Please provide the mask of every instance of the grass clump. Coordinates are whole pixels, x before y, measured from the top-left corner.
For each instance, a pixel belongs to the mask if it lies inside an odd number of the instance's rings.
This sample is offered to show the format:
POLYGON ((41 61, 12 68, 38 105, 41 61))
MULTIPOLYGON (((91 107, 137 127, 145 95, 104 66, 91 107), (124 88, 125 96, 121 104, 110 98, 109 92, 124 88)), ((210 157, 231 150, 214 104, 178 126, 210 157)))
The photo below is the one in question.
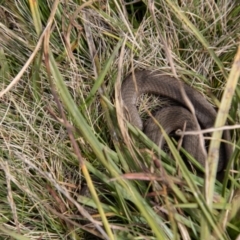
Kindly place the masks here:
POLYGON ((2 0, 0 8, 0 57, 1 61, 0 78, 0 114, 1 118, 0 133, 0 151, 1 217, 0 232, 1 239, 13 238, 18 239, 201 239, 236 239, 240 233, 239 219, 238 148, 238 112, 239 90, 236 84, 239 76, 239 27, 240 6, 234 1, 144 1, 123 2, 113 1, 12 1, 2 0), (160 69, 174 74, 203 93, 210 101, 224 112, 215 123, 220 127, 228 116, 229 123, 237 128, 232 133, 232 143, 234 150, 224 183, 215 183, 214 173, 204 180, 189 172, 171 140, 167 141, 173 156, 174 161, 149 140, 144 134, 122 121, 123 112, 119 96, 120 83, 132 68, 160 69))

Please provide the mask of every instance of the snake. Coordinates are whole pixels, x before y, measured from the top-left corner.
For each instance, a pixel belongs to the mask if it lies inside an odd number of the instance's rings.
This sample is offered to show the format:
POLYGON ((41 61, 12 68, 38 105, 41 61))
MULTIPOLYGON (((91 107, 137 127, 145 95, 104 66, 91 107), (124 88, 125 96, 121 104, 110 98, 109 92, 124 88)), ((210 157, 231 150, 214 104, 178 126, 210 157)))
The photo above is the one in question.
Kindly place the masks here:
MULTIPOLYGON (((138 112, 137 104, 138 98, 143 94, 153 94, 161 97, 165 97, 176 103, 176 105, 164 107, 155 113, 154 117, 159 123, 164 130, 166 134, 170 135, 179 129, 187 131, 196 131, 194 130, 213 128, 217 114, 217 112, 210 102, 198 91, 184 82, 179 82, 180 80, 161 71, 141 70, 138 69, 131 73, 123 80, 121 88, 121 95, 128 117, 129 122, 134 126, 141 130, 155 143, 161 148, 166 143, 158 124, 150 117, 144 124, 138 112), (185 98, 180 89, 180 83, 184 90, 187 97, 194 108, 196 118, 194 118, 193 114, 190 110, 185 98)), ((200 147, 203 139, 199 134, 194 135, 184 135, 182 142, 182 147, 190 154, 204 167, 205 167, 207 149, 200 147)), ((227 142, 231 142, 231 138, 229 130, 223 130, 222 139, 219 150, 219 155, 217 173, 218 178, 222 178, 232 152, 232 148, 227 142)), ((204 148, 207 146, 205 142, 204 148)))

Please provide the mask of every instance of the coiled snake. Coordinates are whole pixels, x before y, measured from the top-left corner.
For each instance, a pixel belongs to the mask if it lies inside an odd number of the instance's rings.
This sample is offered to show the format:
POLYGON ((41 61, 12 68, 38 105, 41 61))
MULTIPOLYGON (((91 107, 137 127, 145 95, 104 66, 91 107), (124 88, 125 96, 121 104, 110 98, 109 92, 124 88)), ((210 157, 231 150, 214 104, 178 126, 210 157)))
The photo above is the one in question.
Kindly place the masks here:
MULTIPOLYGON (((142 94, 149 93, 161 96, 167 97, 176 102, 178 106, 169 106, 156 113, 155 117, 166 132, 167 134, 183 128, 184 122, 186 123, 186 131, 193 131, 198 129, 197 123, 203 129, 214 127, 214 122, 217 114, 215 110, 209 102, 196 90, 186 84, 183 83, 183 87, 187 96, 193 105, 198 123, 195 122, 191 112, 189 111, 185 100, 180 91, 180 85, 177 79, 158 71, 156 72, 152 72, 148 70, 135 70, 134 75, 130 74, 122 83, 121 92, 122 98, 129 115, 129 122, 143 131, 143 124, 138 112, 136 105, 138 97, 142 94)), ((200 147, 200 139, 199 135, 184 135, 182 146, 202 165, 205 166, 206 155, 200 147)), ((151 119, 146 122, 146 125, 144 131, 147 136, 158 145, 162 147, 164 143, 164 140, 158 126, 151 119)), ((222 175, 222 173, 225 169, 231 154, 232 150, 230 145, 222 142, 220 147, 218 169, 218 175, 222 175)), ((230 142, 230 135, 229 131, 223 131, 223 139, 230 142)))

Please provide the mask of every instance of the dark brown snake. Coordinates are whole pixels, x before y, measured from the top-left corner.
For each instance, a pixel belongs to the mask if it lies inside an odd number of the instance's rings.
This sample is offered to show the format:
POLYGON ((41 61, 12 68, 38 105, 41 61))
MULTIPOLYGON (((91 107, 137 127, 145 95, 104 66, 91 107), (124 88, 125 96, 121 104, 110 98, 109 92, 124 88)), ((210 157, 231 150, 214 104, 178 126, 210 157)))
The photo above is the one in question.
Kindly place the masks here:
MULTIPOLYGON (((142 94, 147 93, 153 94, 166 97, 178 103, 178 106, 169 106, 157 112, 155 116, 167 134, 183 128, 184 123, 186 123, 186 131, 191 131, 198 130, 197 124, 194 120, 192 114, 188 109, 187 105, 180 91, 180 85, 178 80, 159 71, 152 72, 148 70, 135 70, 134 75, 130 74, 122 83, 121 93, 123 101, 129 115, 129 120, 131 124, 137 127, 141 130, 143 130, 143 124, 138 112, 136 105, 138 97, 142 94)), ((183 83, 183 87, 187 96, 193 105, 198 123, 201 129, 205 129, 213 127, 217 113, 211 104, 196 90, 186 84, 183 83)), ((182 146, 187 151, 204 167, 205 165, 206 155, 200 146, 200 139, 199 135, 184 135, 182 146)), ((146 123, 144 131, 147 136, 161 148, 164 144, 164 140, 159 128, 151 118, 146 123)), ((225 169, 232 152, 232 148, 229 144, 222 142, 220 147, 218 169, 218 178, 222 178, 222 174, 225 169)), ((231 140, 229 131, 223 131, 223 140, 230 142, 231 140)))

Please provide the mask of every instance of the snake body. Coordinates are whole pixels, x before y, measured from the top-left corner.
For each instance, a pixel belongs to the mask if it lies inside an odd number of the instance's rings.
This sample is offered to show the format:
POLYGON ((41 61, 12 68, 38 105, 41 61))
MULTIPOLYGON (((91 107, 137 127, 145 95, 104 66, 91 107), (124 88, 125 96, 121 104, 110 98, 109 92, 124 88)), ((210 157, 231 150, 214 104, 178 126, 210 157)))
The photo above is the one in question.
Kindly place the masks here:
MULTIPOLYGON (((166 97, 176 102, 179 106, 170 106, 159 111, 155 116, 155 117, 159 122, 166 132, 168 134, 178 129, 182 129, 185 122, 186 124, 186 130, 197 130, 198 128, 197 123, 203 129, 209 128, 213 127, 217 112, 210 103, 196 90, 183 82, 182 85, 188 98, 191 102, 195 110, 195 113, 198 123, 195 122, 191 112, 189 111, 185 100, 180 91, 180 84, 178 80, 159 71, 152 72, 148 70, 135 70, 134 73, 125 78, 122 84, 121 93, 124 104, 128 112, 131 124, 137 127, 141 130, 143 130, 143 123, 139 115, 136 105, 138 97, 142 94, 147 93, 153 94, 166 97)), ((186 135, 183 139, 183 147, 201 164, 205 166, 206 155, 199 146, 200 142, 200 138, 199 135, 186 135)), ((164 139, 158 127, 151 118, 146 123, 144 131, 147 136, 158 145, 162 147, 164 143, 164 139)), ((220 174, 226 167, 232 151, 228 143, 221 143, 219 155, 218 173, 220 174)), ((230 142, 230 135, 229 131, 223 131, 223 139, 230 142)))

